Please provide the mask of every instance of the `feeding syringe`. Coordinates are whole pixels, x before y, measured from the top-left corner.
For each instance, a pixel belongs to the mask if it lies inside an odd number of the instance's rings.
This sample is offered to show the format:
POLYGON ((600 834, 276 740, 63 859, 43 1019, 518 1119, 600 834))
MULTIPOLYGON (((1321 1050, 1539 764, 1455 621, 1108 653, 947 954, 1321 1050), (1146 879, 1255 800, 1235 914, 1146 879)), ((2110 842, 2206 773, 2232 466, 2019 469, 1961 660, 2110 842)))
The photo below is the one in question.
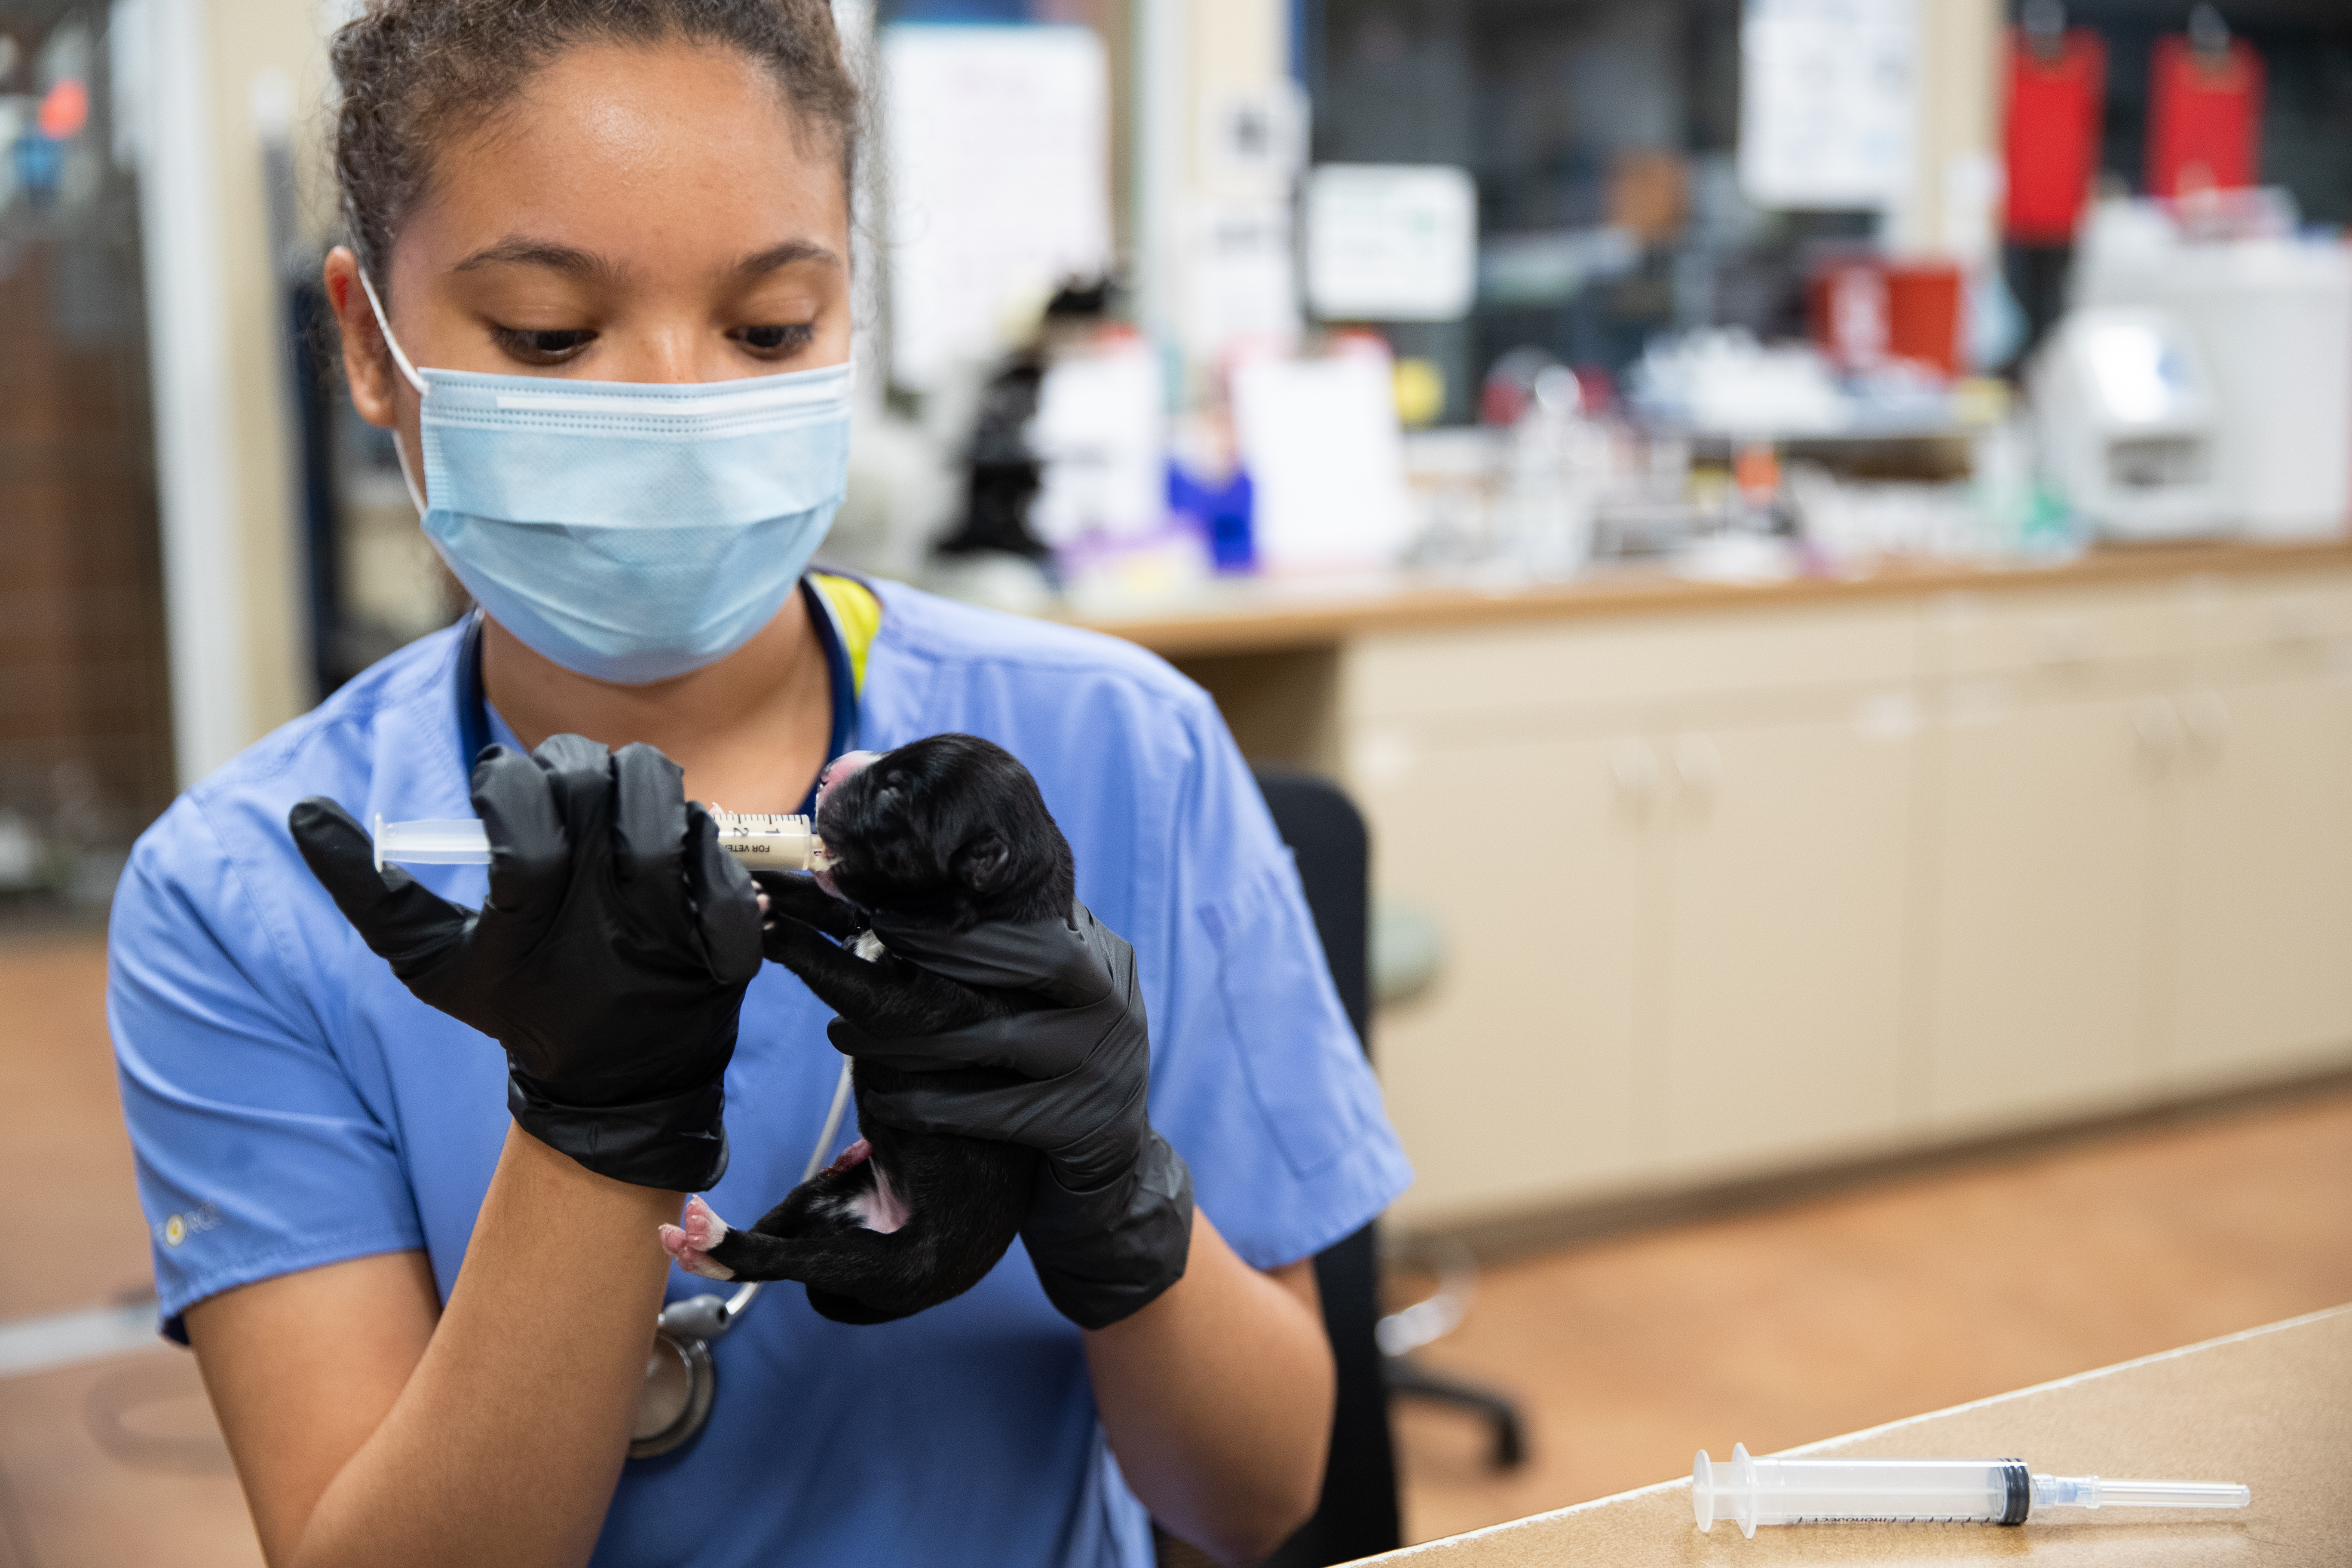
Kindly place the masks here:
MULTIPOLYGON (((755 867, 793 871, 820 871, 832 864, 809 816, 802 815, 733 814, 714 806, 708 808, 718 829, 720 847, 755 867)), ((485 824, 476 818, 437 819, 388 822, 378 813, 373 823, 374 860, 379 871, 385 863, 489 865, 491 858, 485 824)))
POLYGON ((2061 1477, 2032 1472, 2023 1460, 1756 1459, 1737 1444, 1730 1462, 1712 1462, 1703 1449, 1696 1456, 1693 1477, 1693 1502, 1696 1526, 1705 1532, 1718 1517, 1730 1519, 1751 1539, 1758 1525, 1841 1521, 1946 1521, 2022 1524, 2032 1510, 2055 1506, 2092 1508, 2105 1506, 2221 1509, 2247 1507, 2252 1498, 2248 1487, 2231 1484, 2104 1479, 2098 1477, 2061 1477))

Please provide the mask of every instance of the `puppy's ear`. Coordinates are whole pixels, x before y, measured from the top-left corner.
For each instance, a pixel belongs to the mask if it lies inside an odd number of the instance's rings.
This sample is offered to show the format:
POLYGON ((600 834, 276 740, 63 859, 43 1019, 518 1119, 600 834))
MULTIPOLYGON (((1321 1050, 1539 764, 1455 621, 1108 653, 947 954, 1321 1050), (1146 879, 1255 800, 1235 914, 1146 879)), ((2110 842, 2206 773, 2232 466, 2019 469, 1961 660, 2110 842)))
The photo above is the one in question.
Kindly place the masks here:
POLYGON ((955 879, 962 888, 974 894, 985 894, 995 889, 1003 879, 1010 860, 1010 847, 998 831, 990 827, 974 836, 957 849, 950 864, 955 879))

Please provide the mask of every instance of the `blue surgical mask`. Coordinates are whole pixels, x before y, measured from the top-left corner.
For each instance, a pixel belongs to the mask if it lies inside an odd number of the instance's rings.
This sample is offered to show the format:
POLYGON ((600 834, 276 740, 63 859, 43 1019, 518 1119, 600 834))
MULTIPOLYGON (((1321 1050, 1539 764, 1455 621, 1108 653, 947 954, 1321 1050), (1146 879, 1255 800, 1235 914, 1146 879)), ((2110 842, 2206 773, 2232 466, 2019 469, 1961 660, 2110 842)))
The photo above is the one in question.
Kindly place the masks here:
POLYGON ((393 339, 371 281, 361 279, 397 365, 422 397, 423 493, 401 461, 427 537, 483 610, 535 651, 566 668, 603 679, 641 685, 711 664, 743 645, 780 611, 829 528, 845 493, 850 422, 850 365, 742 380, 687 385, 585 381, 415 368, 393 339))

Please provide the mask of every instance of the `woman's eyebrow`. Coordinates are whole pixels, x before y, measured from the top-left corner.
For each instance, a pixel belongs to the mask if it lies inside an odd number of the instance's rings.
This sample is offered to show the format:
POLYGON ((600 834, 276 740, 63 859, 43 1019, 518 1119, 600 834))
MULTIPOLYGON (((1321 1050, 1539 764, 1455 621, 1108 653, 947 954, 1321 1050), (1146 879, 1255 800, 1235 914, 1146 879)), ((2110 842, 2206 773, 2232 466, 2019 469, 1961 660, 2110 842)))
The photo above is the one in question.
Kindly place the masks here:
POLYGON ((515 265, 539 267, 578 277, 617 278, 625 268, 607 258, 574 247, 518 236, 509 237, 468 255, 451 269, 459 272, 492 266, 515 265))
POLYGON ((841 266, 840 257, 830 248, 814 240, 795 239, 749 256, 738 263, 735 269, 740 277, 757 277, 803 262, 813 262, 837 268, 841 266))

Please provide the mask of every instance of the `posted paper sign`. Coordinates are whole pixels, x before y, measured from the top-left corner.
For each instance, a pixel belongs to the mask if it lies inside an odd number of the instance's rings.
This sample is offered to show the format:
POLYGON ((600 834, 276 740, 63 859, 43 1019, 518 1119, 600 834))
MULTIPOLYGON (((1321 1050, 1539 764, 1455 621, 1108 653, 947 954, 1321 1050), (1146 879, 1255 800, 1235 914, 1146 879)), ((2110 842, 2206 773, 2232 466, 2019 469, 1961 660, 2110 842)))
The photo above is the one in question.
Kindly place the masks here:
POLYGON ((883 29, 880 50, 884 83, 892 376, 901 385, 923 390, 957 361, 991 356, 1006 345, 1010 325, 1034 315, 1064 277, 1103 273, 1111 256, 1108 168, 1108 74, 1099 35, 1080 26, 900 25, 883 29))
POLYGON ((1476 279, 1476 191, 1467 172, 1444 165, 1325 164, 1311 172, 1305 196, 1307 296, 1313 314, 1326 321, 1440 321, 1459 320, 1467 313, 1475 297, 1476 279))
POLYGON ((1095 534, 1129 538, 1159 531, 1167 514, 1161 377, 1158 357, 1140 337, 1121 337, 1055 360, 1045 372, 1028 439, 1045 465, 1041 489, 1032 507, 1032 525, 1043 541, 1058 548, 1095 534))
POLYGON ((1254 488, 1253 531, 1260 566, 1274 572, 1359 569, 1393 564, 1409 538, 1410 516, 1390 361, 1384 353, 1354 352, 1312 360, 1268 360, 1238 366, 1232 377, 1232 395, 1236 437, 1254 488))
POLYGON ((1186 266, 1185 337, 1188 348, 1213 362, 1238 342, 1290 346, 1301 331, 1291 211, 1284 199, 1215 198, 1196 202, 1191 206, 1186 266))
POLYGON ((1738 168, 1742 191, 1759 208, 1854 210, 1892 205, 1906 193, 1914 175, 1916 78, 1916 0, 1747 0, 1741 32, 1741 104, 1738 168))

